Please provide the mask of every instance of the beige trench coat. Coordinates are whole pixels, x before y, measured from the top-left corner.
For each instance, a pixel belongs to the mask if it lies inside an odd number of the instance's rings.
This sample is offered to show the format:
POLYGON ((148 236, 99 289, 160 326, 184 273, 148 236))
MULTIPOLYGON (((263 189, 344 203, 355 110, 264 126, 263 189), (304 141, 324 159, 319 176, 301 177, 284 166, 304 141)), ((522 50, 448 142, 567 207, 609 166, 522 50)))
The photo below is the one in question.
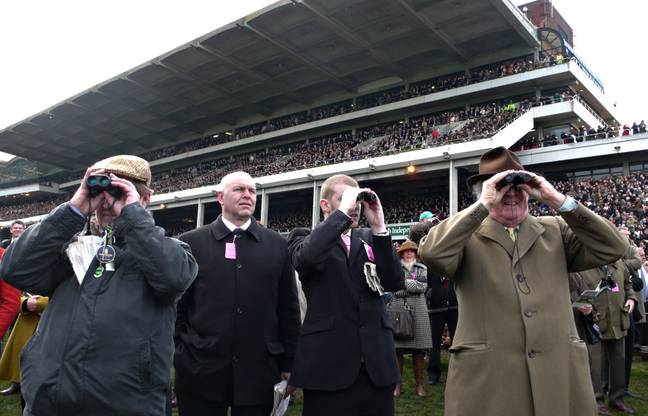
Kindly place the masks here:
POLYGON ((454 278, 459 307, 458 324, 452 346, 445 397, 445 416, 557 416, 593 416, 597 414, 585 344, 578 338, 572 313, 567 274, 613 262, 622 256, 627 246, 627 241, 613 225, 579 204, 573 212, 562 213, 562 217, 528 217, 521 223, 516 245, 512 241, 502 225, 488 217, 489 212, 483 204, 476 203, 431 229, 419 246, 419 255, 432 271, 454 278))

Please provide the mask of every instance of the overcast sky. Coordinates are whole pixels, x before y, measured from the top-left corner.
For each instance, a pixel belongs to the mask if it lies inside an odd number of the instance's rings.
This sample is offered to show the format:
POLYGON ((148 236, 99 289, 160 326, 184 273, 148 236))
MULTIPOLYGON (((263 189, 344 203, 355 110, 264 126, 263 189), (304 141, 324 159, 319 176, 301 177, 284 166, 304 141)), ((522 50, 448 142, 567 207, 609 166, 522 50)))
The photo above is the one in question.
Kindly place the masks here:
MULTIPOLYGON (((94 85, 272 3, 268 0, 128 0, 113 0, 109 2, 82 0, 0 0, 0 14, 3 18, 0 28, 0 129, 18 122, 94 85)), ((611 101, 617 103, 622 123, 648 118, 646 70, 648 61, 644 43, 648 38, 647 32, 648 0, 554 0, 554 4, 574 29, 576 51, 604 84, 611 101)), ((524 4, 525 0, 514 0, 514 4, 524 4)))

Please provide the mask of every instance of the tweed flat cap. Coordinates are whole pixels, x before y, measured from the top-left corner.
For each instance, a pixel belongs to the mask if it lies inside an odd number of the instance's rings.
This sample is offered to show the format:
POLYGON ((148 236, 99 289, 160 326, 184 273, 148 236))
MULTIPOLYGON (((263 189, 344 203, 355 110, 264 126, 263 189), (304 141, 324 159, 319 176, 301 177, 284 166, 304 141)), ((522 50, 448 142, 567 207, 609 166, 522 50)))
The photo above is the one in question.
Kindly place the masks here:
POLYGON ((119 176, 124 176, 128 178, 143 182, 149 187, 151 183, 151 172, 149 164, 147 161, 139 157, 131 155, 118 155, 96 162, 91 168, 92 171, 102 169, 109 173, 113 173, 119 176))

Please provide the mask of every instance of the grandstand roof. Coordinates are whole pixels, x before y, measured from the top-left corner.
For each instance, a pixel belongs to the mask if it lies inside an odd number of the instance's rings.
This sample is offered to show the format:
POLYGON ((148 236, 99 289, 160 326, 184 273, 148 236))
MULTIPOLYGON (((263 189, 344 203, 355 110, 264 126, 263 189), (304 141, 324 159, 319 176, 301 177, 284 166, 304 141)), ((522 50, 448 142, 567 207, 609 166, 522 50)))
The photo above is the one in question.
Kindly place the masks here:
POLYGON ((229 130, 236 126, 284 114, 290 109, 306 108, 356 94, 381 80, 415 80, 432 71, 442 74, 497 57, 527 52, 537 45, 535 29, 509 0, 282 0, 78 94, 0 132, 0 150, 67 169, 79 169, 102 157, 118 153, 141 153, 161 146, 229 130))

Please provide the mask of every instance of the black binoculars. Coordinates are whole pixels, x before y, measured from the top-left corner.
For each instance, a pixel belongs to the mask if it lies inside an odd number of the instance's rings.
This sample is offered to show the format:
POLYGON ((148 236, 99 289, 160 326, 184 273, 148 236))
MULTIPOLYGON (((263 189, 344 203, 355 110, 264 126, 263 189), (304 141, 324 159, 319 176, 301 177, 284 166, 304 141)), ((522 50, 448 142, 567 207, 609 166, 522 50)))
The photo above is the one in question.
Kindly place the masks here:
POLYGON ((497 183, 496 188, 500 189, 504 187, 509 184, 511 184, 515 187, 521 184, 529 183, 532 179, 531 175, 525 173, 521 173, 511 173, 505 176, 501 181, 497 183))
POLYGON ((89 189, 90 197, 94 197, 98 195, 103 192, 106 192, 110 195, 117 199, 120 199, 123 193, 122 189, 114 186, 112 184, 111 178, 107 175, 93 175, 88 177, 86 182, 89 189))
POLYGON ((612 276, 611 275, 607 275, 607 276, 601 279, 600 287, 603 288, 615 289, 617 286, 616 282, 612 276))
POLYGON ((358 202, 363 201, 365 201, 369 203, 373 202, 377 200, 377 196, 373 193, 371 192, 363 191, 357 195, 357 200, 358 202))

